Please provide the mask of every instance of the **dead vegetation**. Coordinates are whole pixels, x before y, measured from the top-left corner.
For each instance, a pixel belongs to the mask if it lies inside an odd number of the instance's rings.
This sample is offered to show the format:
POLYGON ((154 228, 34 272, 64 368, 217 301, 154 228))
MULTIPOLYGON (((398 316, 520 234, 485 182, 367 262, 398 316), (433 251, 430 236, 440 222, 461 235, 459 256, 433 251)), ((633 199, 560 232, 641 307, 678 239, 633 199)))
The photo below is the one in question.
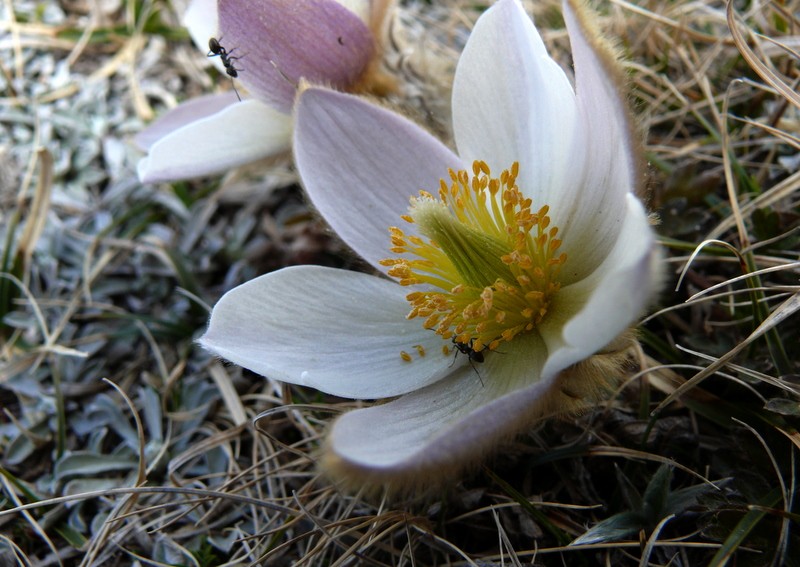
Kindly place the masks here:
MULTIPOLYGON (((283 266, 307 263, 363 268, 308 208, 287 163, 269 163, 208 180, 144 187, 135 178, 136 152, 129 140, 149 120, 176 102, 229 84, 189 42, 171 5, 161 3, 7 2, 0 23, 0 226, 3 240, 0 270, 0 563, 26 565, 172 564, 177 565, 724 565, 793 565, 798 563, 798 347, 800 188, 800 3, 725 4, 708 0, 634 3, 618 0, 598 4, 600 27, 619 43, 632 84, 631 101, 646 133, 650 207, 658 214, 669 276, 659 305, 641 326, 640 368, 610 401, 573 421, 545 421, 469 477, 425 498, 384 499, 343 492, 318 475, 313 458, 330 417, 354 404, 274 382, 213 360, 193 344, 218 296, 240 282, 283 266)), ((421 41, 452 63, 477 12, 473 3, 452 0, 445 5, 403 4, 408 40, 391 63, 417 86, 408 110, 446 136, 447 103, 447 78, 448 66, 427 67, 417 50, 421 41)), ((557 1, 526 3, 558 59, 569 64, 568 43, 557 1)))

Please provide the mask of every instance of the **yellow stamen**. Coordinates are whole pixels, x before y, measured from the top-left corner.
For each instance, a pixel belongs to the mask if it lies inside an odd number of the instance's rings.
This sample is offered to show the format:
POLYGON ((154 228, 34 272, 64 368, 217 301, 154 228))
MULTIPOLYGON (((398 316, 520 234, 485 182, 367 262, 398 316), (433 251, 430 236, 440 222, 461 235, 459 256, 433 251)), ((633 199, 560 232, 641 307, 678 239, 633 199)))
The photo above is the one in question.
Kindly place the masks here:
POLYGON ((471 177, 466 170, 449 171, 450 184, 441 179, 437 199, 425 191, 412 198, 409 213, 400 218, 416 227, 420 234, 407 234, 399 227, 390 227, 391 251, 404 257, 381 260, 381 264, 389 267, 388 274, 397 279, 402 286, 423 285, 434 290, 411 292, 406 296, 411 306, 408 318, 423 318, 423 328, 432 329, 444 339, 452 339, 477 351, 487 348, 494 351, 502 341, 511 341, 516 335, 533 330, 546 314, 552 297, 560 287, 557 276, 566 259, 566 253, 557 254, 561 241, 557 238, 558 227, 550 227, 549 207, 545 205, 532 213, 532 200, 525 197, 516 184, 519 168, 518 161, 494 179, 486 162, 475 161, 471 177))

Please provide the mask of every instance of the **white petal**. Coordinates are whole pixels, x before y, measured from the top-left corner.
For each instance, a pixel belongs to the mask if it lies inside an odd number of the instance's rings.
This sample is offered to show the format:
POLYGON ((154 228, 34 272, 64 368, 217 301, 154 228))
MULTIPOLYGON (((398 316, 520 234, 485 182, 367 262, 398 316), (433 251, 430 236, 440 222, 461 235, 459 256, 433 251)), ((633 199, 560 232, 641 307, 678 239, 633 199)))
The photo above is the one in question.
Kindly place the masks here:
POLYGON ((160 139, 171 133, 179 128, 206 117, 216 114, 239 100, 234 92, 230 91, 222 94, 205 95, 187 100, 162 115, 142 131, 136 135, 135 142, 142 150, 148 150, 160 139))
POLYGON ((571 154, 584 156, 582 175, 571 187, 564 187, 565 198, 560 201, 561 209, 553 222, 559 227, 570 265, 579 272, 577 278, 592 272, 616 242, 626 208, 624 204, 626 194, 635 190, 637 184, 644 180, 637 179, 638 147, 632 141, 632 128, 624 95, 620 90, 625 86, 620 71, 607 47, 600 44, 595 31, 588 30, 583 23, 589 16, 584 8, 573 8, 572 2, 564 1, 564 15, 569 33, 575 68, 577 100, 581 132, 575 143, 579 145, 571 154), (587 247, 581 243, 589 241, 593 244, 587 247))
MULTIPOLYGON (((218 25, 218 9, 217 0, 191 0, 191 1, 184 15, 182 22, 187 29, 192 39, 201 51, 207 52, 209 39, 213 37, 219 38, 218 25)), ((224 66, 218 57, 210 59, 216 65, 220 72, 225 73, 224 66)))
POLYGON ((625 221, 614 247, 599 267, 584 280, 561 289, 551 303, 547 315, 539 327, 550 352, 544 374, 555 373, 599 351, 633 323, 642 313, 657 291, 658 283, 656 264, 659 258, 654 246, 654 237, 645 212, 639 200, 629 194, 626 199, 626 212, 625 221))
POLYGON ((148 156, 140 161, 138 169, 140 180, 147 183, 178 180, 220 173, 234 167, 288 150, 291 136, 291 117, 281 113, 255 100, 248 100, 227 107, 221 112, 186 125, 161 139, 152 146, 148 156))
POLYGON ((372 0, 336 0, 338 3, 357 15, 367 25, 370 21, 370 17, 372 0))
POLYGON ((549 203, 553 215, 558 216, 560 200, 576 198, 568 189, 573 189, 570 175, 580 167, 572 153, 577 115, 574 92, 563 70, 549 56, 538 32, 520 4, 515 0, 502 0, 485 12, 476 24, 458 64, 453 86, 453 116, 455 136, 460 156, 468 164, 477 159, 486 161, 497 175, 516 161, 520 162, 519 186, 534 202, 535 209, 549 203))
POLYGON ((207 332, 199 341, 203 346, 228 360, 272 379, 312 387, 328 393, 349 398, 370 399, 395 396, 434 383, 450 372, 454 357, 442 354, 442 339, 431 331, 423 329, 419 320, 406 320, 409 309, 404 288, 388 280, 359 273, 315 266, 299 266, 280 270, 255 279, 230 291, 215 305, 207 332), (408 363, 401 358, 400 351, 406 351, 414 359, 408 363), (421 357, 415 345, 423 346, 426 355, 421 357))
POLYGON ((380 40, 382 36, 381 31, 387 18, 389 10, 393 7, 394 0, 335 0, 341 5, 345 7, 357 15, 372 31, 376 36, 376 40, 380 40))
POLYGON ((302 92, 297 102, 294 150, 296 163, 308 195, 321 214, 341 238, 366 260, 382 271, 387 270, 377 262, 389 255, 389 226, 401 226, 400 216, 407 213, 411 196, 416 196, 421 188, 437 192, 440 178, 447 177, 448 168, 461 169, 460 160, 440 142, 418 126, 398 115, 354 96, 319 88, 308 88, 302 92))
POLYGON ((475 364, 475 370, 466 365, 444 380, 389 403, 346 413, 335 422, 330 433, 327 464, 335 468, 376 480, 393 480, 407 475, 444 474, 480 457, 536 418, 535 404, 550 385, 549 381, 537 382, 546 354, 543 344, 535 333, 520 336, 510 347, 514 352, 488 354, 485 364, 475 364))

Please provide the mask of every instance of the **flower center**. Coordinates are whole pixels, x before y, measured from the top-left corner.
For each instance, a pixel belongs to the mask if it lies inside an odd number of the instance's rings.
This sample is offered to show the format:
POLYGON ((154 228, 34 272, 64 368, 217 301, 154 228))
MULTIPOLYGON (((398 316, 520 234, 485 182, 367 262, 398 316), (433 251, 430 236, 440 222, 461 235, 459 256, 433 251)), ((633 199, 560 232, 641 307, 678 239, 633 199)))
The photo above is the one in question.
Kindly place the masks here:
POLYGON ((561 243, 557 227, 550 227, 549 207, 545 205, 535 212, 531 211, 532 201, 523 196, 516 183, 519 167, 518 161, 494 179, 486 162, 474 161, 472 177, 464 170, 449 170, 450 184, 440 179, 439 199, 422 190, 419 197, 411 197, 409 213, 400 218, 415 225, 422 236, 406 235, 399 227, 390 227, 392 252, 406 257, 383 259, 380 264, 391 268, 387 272, 405 286, 422 285, 430 290, 410 292, 406 297, 412 308, 407 318, 424 318, 423 327, 478 352, 486 348, 493 350, 503 341, 511 341, 517 334, 533 330, 546 314, 552 296, 560 287, 557 276, 566 259, 566 253, 556 255, 561 243))

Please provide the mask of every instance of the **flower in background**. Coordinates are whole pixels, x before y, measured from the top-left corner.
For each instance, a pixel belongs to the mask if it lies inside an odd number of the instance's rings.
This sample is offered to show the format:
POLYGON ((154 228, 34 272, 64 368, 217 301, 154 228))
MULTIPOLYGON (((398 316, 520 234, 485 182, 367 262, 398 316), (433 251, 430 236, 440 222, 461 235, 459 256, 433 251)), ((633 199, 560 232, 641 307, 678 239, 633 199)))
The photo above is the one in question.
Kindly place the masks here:
MULTIPOLYGON (((216 38, 232 58, 231 62, 239 70, 236 80, 251 96, 239 104, 235 92, 205 96, 187 101, 162 116, 137 136, 136 143, 149 153, 139 164, 139 177, 144 182, 170 181, 214 174, 266 157, 280 154, 290 149, 292 125, 291 110, 300 79, 347 91, 385 94, 392 86, 377 69, 381 53, 379 39, 392 0, 193 0, 183 20, 196 44, 207 53, 210 38, 216 38)), ((223 61, 215 57, 215 62, 224 74, 223 61)))
POLYGON ((647 214, 633 192, 641 182, 638 150, 621 90, 622 80, 612 56, 590 27, 579 0, 564 0, 564 12, 575 65, 575 90, 563 70, 548 55, 541 38, 518 0, 500 0, 479 18, 457 66, 453 90, 453 123, 458 155, 405 118, 353 96, 321 88, 304 89, 296 102, 295 159, 309 197, 335 230, 360 255, 389 278, 313 266, 292 267, 262 276, 227 293, 215 306, 201 345, 229 360, 271 378, 357 399, 396 398, 386 403, 345 413, 331 425, 322 464, 334 476, 352 481, 415 485, 447 478, 546 414, 573 411, 590 404, 622 371, 632 339, 629 328, 650 302, 657 286, 657 254, 647 214))

